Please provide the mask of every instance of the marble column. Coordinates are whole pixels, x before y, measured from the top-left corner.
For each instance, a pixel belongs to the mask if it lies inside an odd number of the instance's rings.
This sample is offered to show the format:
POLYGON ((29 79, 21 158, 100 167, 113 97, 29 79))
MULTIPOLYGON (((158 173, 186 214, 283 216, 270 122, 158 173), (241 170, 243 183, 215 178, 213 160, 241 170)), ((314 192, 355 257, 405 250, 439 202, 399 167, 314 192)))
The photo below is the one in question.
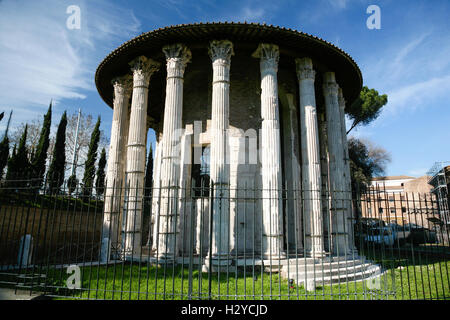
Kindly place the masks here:
POLYGON ((131 69, 133 73, 133 88, 127 148, 126 183, 125 206, 124 211, 126 214, 123 219, 124 232, 123 241, 123 247, 125 256, 139 254, 141 249, 141 226, 145 167, 146 151, 147 117, 148 93, 148 88, 151 75, 160 68, 158 63, 144 56, 140 56, 130 62, 131 69))
POLYGON ((329 158, 330 191, 331 201, 330 211, 332 226, 332 249, 334 255, 344 256, 349 254, 348 245, 348 230, 345 206, 346 199, 345 190, 345 183, 344 152, 340 112, 338 98, 338 86, 335 79, 335 74, 332 72, 326 72, 323 77, 323 89, 325 104, 327 127, 329 158))
POLYGON ((106 180, 106 186, 104 202, 104 217, 102 235, 101 260, 106 261, 110 259, 111 251, 111 246, 117 246, 118 242, 120 214, 122 205, 122 201, 125 165, 123 159, 123 155, 125 152, 128 135, 129 111, 129 103, 132 86, 132 80, 130 75, 114 78, 112 84, 114 89, 113 112, 113 119, 111 129, 111 133, 106 180))
POLYGON ((178 251, 179 243, 177 243, 178 225, 178 201, 180 189, 179 183, 180 165, 180 144, 182 125, 183 97, 183 81, 185 69, 187 64, 191 58, 191 53, 189 49, 182 44, 173 44, 162 48, 166 58, 167 75, 163 133, 162 141, 161 174, 160 172, 161 186, 160 207, 159 218, 157 254, 159 259, 174 260, 178 251))
POLYGON ((344 98, 343 93, 341 87, 338 90, 338 97, 340 113, 340 122, 342 139, 342 143, 344 151, 344 189, 346 197, 345 198, 345 210, 347 218, 347 230, 349 231, 348 238, 348 246, 349 254, 357 254, 357 250, 354 243, 354 223, 352 207, 352 192, 351 179, 349 155, 348 147, 347 132, 345 118, 345 108, 346 102, 344 98))
MULTIPOLYGON (((292 178, 286 179, 287 198, 286 205, 286 213, 285 223, 286 236, 289 246, 289 252, 303 254, 303 232, 301 210, 302 205, 301 182, 301 172, 299 150, 299 139, 298 132, 299 128, 298 123, 298 115, 296 103, 296 98, 295 94, 288 93, 286 96, 286 105, 289 107, 284 110, 282 118, 285 119, 283 125, 284 145, 286 146, 285 151, 286 175, 292 178)), ((279 97, 283 100, 283 94, 279 97)))
MULTIPOLYGON (((321 168, 321 187, 322 203, 321 201, 322 209, 323 224, 324 246, 324 250, 329 253, 331 246, 331 234, 330 236, 331 229, 329 204, 330 200, 329 183, 329 171, 328 154, 327 131, 327 126, 326 121, 325 112, 323 112, 318 114, 319 142, 320 146, 319 149, 321 168)), ((324 110, 324 107, 320 109, 324 110)))
POLYGON ((253 56, 260 59, 261 85, 261 116, 262 120, 261 137, 261 149, 262 195, 263 233, 263 243, 262 250, 264 258, 270 258, 275 259, 284 257, 283 246, 283 214, 282 191, 281 152, 279 113, 278 88, 277 78, 279 55, 279 49, 277 45, 261 43, 253 56))
POLYGON ((212 213, 212 235, 211 252, 212 256, 207 258, 206 265, 211 258, 214 265, 224 265, 229 264, 230 240, 229 184, 230 178, 230 170, 227 161, 229 158, 229 142, 227 136, 229 125, 229 104, 230 72, 231 56, 234 54, 233 49, 233 44, 227 40, 215 40, 210 43, 209 52, 212 62, 213 73, 212 94, 211 137, 210 173, 211 181, 213 188, 212 213))
POLYGON ((319 148, 319 136, 314 84, 315 78, 315 72, 310 58, 296 59, 297 70, 297 74, 299 82, 300 102, 301 151, 302 159, 302 179, 303 201, 303 217, 305 237, 304 251, 306 255, 313 257, 324 257, 323 228, 323 215, 321 205, 321 174, 319 148))
POLYGON ((161 160, 161 154, 162 132, 156 132, 156 148, 154 164, 152 202, 152 250, 156 252, 157 248, 158 229, 158 225, 160 208, 160 188, 161 182, 160 178, 161 160))

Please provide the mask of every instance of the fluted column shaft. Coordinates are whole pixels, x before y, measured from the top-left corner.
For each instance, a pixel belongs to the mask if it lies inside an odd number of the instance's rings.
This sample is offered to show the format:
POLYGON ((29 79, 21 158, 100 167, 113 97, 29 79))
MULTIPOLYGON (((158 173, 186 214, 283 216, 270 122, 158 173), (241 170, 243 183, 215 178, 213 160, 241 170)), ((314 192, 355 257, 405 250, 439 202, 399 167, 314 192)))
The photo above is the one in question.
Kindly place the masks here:
POLYGON ((261 115, 262 121, 261 144, 262 188, 263 242, 262 250, 265 257, 278 258, 284 256, 283 247, 283 214, 282 191, 281 158, 281 149, 279 115, 278 88, 277 78, 279 55, 279 49, 277 45, 263 43, 259 45, 257 50, 253 56, 260 58, 261 86, 261 115))
POLYGON ((174 259, 179 245, 176 240, 177 239, 178 207, 179 185, 180 161, 180 143, 182 124, 183 98, 183 80, 185 68, 191 57, 191 53, 188 48, 181 44, 175 44, 163 47, 163 51, 166 57, 167 78, 166 83, 166 92, 162 144, 161 171, 160 175, 161 183, 161 205, 159 214, 158 241, 158 257, 162 259, 174 259))
POLYGON ((124 236, 123 238, 125 255, 136 254, 140 254, 141 244, 141 229, 142 207, 144 181, 146 150, 147 118, 148 88, 151 75, 158 69, 159 63, 145 57, 141 56, 129 63, 133 72, 133 88, 127 148, 126 183, 126 206, 123 210, 127 213, 124 219, 124 236))
POLYGON ((327 128, 330 176, 331 209, 332 233, 333 254, 341 256, 349 254, 348 245, 348 232, 347 219, 345 207, 346 199, 346 194, 344 156, 344 152, 341 121, 341 117, 338 100, 338 86, 335 80, 335 76, 333 72, 326 72, 324 76, 323 90, 325 101, 327 128))
POLYGON ((106 178, 106 186, 104 202, 104 217, 102 235, 101 260, 106 262, 110 257, 111 245, 117 245, 119 235, 118 230, 122 201, 125 164, 123 160, 123 155, 125 152, 128 135, 129 113, 128 113, 131 90, 131 76, 124 76, 113 79, 112 83, 114 89, 113 112, 113 119, 111 129, 111 137, 106 178))
POLYGON ((227 136, 229 125, 229 102, 230 72, 231 56, 234 55, 232 42, 225 40, 219 41, 211 41, 209 49, 209 53, 212 61, 213 75, 212 93, 211 138, 210 172, 211 180, 214 191, 212 205, 212 240, 211 257, 217 264, 217 260, 222 260, 225 265, 228 258, 230 243, 229 188, 230 173, 228 160, 229 156, 229 142, 227 136))
POLYGON ((298 115, 296 105, 293 101, 297 99, 294 94, 287 94, 286 96, 289 107, 289 113, 288 117, 290 122, 289 143, 289 152, 292 153, 291 165, 292 169, 292 192, 288 193, 288 206, 290 197, 292 200, 292 209, 289 208, 285 211, 293 210, 294 214, 290 220, 286 219, 284 223, 286 226, 286 230, 290 230, 288 224, 293 225, 295 232, 289 238, 293 237, 295 241, 294 240, 293 247, 291 244, 289 250, 291 253, 293 249, 302 254, 304 253, 303 246, 303 229, 301 209, 302 205, 301 182, 301 165, 299 161, 301 158, 299 155, 300 151, 295 147, 299 146, 299 140, 295 140, 298 135, 295 129, 298 128, 298 115))
POLYGON ((345 108, 346 102, 343 96, 342 88, 339 88, 338 95, 339 106, 340 112, 340 124, 341 128, 342 142, 344 153, 344 189, 346 197, 345 206, 346 213, 347 219, 347 230, 349 231, 348 238, 348 247, 349 253, 358 253, 354 243, 354 234, 352 214, 352 192, 351 179, 349 155, 347 135, 346 125, 345 120, 345 108))
POLYGON ((297 74, 299 82, 300 102, 300 115, 302 166, 303 213, 305 236, 305 254, 315 257, 320 257, 324 255, 323 232, 323 217, 321 205, 321 177, 319 147, 319 136, 314 84, 315 78, 315 72, 312 67, 312 62, 310 58, 296 59, 297 69, 297 74))
POLYGON ((162 133, 156 133, 156 150, 154 164, 153 179, 152 202, 152 216, 153 226, 152 233, 153 231, 152 244, 152 250, 157 251, 157 245, 158 233, 160 206, 160 187, 161 183, 160 179, 161 159, 161 153, 162 133))

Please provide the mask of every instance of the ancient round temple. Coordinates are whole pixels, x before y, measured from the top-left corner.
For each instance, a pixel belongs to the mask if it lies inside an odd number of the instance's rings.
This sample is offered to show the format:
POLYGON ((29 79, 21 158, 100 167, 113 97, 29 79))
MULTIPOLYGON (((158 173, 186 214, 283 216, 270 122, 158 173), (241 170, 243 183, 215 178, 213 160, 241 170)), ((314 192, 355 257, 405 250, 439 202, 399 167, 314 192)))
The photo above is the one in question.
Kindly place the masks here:
POLYGON ((113 111, 105 200, 102 255, 107 260, 114 248, 120 248, 123 258, 143 255, 142 248, 150 246, 145 253, 161 261, 171 261, 191 255, 203 258, 198 263, 224 265, 234 263, 242 257, 257 257, 261 260, 280 261, 293 255, 315 259, 334 257, 354 260, 357 255, 353 237, 351 189, 345 122, 346 109, 359 95, 362 85, 362 77, 359 68, 349 55, 332 44, 309 34, 289 29, 253 23, 201 23, 168 27, 144 33, 126 42, 109 54, 97 68, 95 79, 99 94, 113 111), (144 226, 144 183, 147 137, 150 127, 155 131, 157 140, 155 155, 149 224, 144 226), (150 230, 149 242, 143 243, 144 230, 150 230))

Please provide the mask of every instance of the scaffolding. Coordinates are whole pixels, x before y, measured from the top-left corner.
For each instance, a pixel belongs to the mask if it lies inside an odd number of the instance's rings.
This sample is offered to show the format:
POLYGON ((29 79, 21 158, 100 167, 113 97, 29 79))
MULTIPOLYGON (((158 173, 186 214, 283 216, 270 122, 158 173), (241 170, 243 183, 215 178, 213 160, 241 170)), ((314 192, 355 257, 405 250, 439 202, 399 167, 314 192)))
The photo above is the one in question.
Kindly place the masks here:
MULTIPOLYGON (((432 188, 431 192, 435 194, 437 199, 439 212, 442 220, 445 225, 450 225, 450 216, 449 205, 448 186, 450 183, 450 177, 447 177, 445 168, 450 167, 450 161, 445 161, 441 162, 435 162, 434 164, 427 173, 429 177, 428 182, 433 188, 432 188)), ((447 170, 450 171, 450 169, 447 170)))

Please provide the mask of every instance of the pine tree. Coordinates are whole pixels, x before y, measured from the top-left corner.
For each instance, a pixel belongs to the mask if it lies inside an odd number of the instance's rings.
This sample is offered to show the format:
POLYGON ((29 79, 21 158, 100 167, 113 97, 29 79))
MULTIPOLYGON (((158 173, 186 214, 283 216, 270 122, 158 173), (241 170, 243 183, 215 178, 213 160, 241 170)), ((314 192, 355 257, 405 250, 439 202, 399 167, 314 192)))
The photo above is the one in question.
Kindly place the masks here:
POLYGON ((64 181, 64 174, 66 158, 65 155, 66 136, 67 116, 65 111, 62 116, 57 130, 55 144, 54 146, 52 160, 48 171, 47 178, 49 188, 51 193, 59 193, 61 187, 64 181))
POLYGON ((84 175, 82 180, 83 188, 83 195, 88 196, 92 195, 92 188, 94 187, 95 169, 95 164, 97 156, 97 152, 100 136, 100 129, 99 131, 100 123, 100 118, 99 116, 97 122, 92 133, 85 165, 84 175))
POLYGON ((96 192, 98 196, 103 195, 104 191, 105 184, 105 180, 106 174, 105 176, 106 158, 106 152, 104 147, 101 152, 101 155, 98 163, 98 167, 96 175, 97 177, 95 187, 96 185, 96 192))
POLYGON ((47 156, 49 144, 50 142, 49 138, 51 127, 52 103, 51 101, 48 110, 44 117, 43 125, 40 134, 39 142, 31 161, 32 174, 32 178, 37 180, 32 184, 36 188, 36 192, 41 186, 42 188, 43 178, 45 173, 47 156))
POLYGON ((0 179, 4 177, 3 176, 4 170, 7 164, 9 156, 9 143, 8 132, 11 118, 12 114, 12 111, 11 111, 7 125, 2 141, 0 143, 0 179))
POLYGON ((7 180, 10 180, 10 185, 16 187, 24 187, 28 186, 28 181, 30 170, 30 164, 28 156, 28 151, 26 147, 26 143, 28 126, 26 125, 23 133, 19 142, 19 146, 14 149, 13 153, 8 162, 7 180), (11 181, 12 180, 17 180, 15 181, 11 181))

